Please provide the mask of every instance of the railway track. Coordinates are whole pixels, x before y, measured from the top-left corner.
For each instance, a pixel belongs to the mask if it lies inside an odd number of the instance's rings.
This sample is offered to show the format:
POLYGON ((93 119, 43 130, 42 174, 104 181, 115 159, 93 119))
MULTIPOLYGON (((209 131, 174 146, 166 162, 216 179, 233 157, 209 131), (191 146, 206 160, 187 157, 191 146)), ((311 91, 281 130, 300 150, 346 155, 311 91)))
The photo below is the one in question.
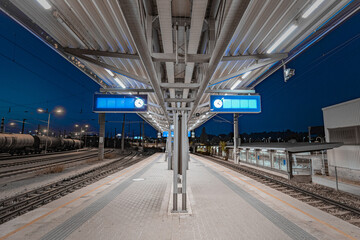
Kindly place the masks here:
POLYGON ((0 161, 0 168, 12 167, 15 166, 29 164, 40 162, 48 161, 61 158, 70 157, 78 155, 85 155, 90 153, 92 151, 83 151, 77 152, 73 151, 75 152, 69 152, 65 153, 63 152, 60 156, 59 154, 51 155, 40 155, 36 157, 31 157, 33 156, 23 159, 16 159, 8 160, 4 162, 0 161))
MULTIPOLYGON (((53 167, 76 162, 87 160, 92 158, 97 157, 98 153, 94 152, 95 153, 86 153, 85 155, 72 157, 73 156, 58 156, 48 159, 40 159, 28 161, 13 163, 6 164, 0 165, 1 168, 0 173, 0 178, 8 177, 26 173, 31 172, 37 171, 53 167), (5 168, 10 168, 14 166, 18 166, 19 165, 30 165, 32 166, 24 166, 20 168, 11 169, 7 169, 5 168), (37 165, 31 165, 35 163, 41 163, 37 165), (68 159, 63 159, 66 158, 68 159)), ((105 151, 105 153, 108 153, 112 150, 107 150, 109 151, 105 151)))
POLYGON ((327 212, 348 222, 356 226, 360 227, 360 209, 358 208, 330 198, 322 196, 316 193, 288 183, 289 182, 282 181, 266 173, 246 168, 236 164, 209 156, 198 155, 224 166, 241 173, 266 185, 293 197, 315 207, 327 212))
POLYGON ((38 154, 33 154, 17 155, 13 156, 5 155, 0 155, 0 162, 10 160, 14 160, 26 158, 33 158, 45 156, 49 156, 61 154, 71 153, 81 151, 86 151, 83 147, 82 149, 72 150, 57 152, 51 152, 46 154, 42 153, 38 154))
POLYGON ((18 195, 4 200, 0 201, 0 224, 10 220, 27 212, 46 204, 78 189, 88 185, 101 179, 116 172, 132 165, 144 159, 147 155, 139 157, 137 153, 130 152, 125 156, 117 160, 99 167, 92 169, 82 173, 62 180, 18 195))

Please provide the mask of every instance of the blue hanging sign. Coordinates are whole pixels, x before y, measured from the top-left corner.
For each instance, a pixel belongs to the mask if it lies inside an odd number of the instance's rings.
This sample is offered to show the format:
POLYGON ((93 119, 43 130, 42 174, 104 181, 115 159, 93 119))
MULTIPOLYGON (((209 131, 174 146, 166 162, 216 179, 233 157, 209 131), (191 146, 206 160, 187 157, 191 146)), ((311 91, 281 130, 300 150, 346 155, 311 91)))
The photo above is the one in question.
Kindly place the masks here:
POLYGON ((258 95, 231 95, 233 96, 227 95, 211 95, 210 98, 210 111, 212 112, 229 113, 260 113, 261 111, 261 105, 260 96, 258 95))
MULTIPOLYGON (((168 137, 168 131, 164 131, 162 135, 164 138, 168 137)), ((191 133, 192 132, 188 131, 188 137, 191 137, 191 133)), ((171 136, 174 137, 174 133, 175 132, 171 131, 171 136)))
POLYGON ((148 109, 147 95, 117 95, 99 94, 95 94, 94 96, 93 111, 96 113, 124 113, 129 112, 133 113, 138 112, 146 112, 148 109))

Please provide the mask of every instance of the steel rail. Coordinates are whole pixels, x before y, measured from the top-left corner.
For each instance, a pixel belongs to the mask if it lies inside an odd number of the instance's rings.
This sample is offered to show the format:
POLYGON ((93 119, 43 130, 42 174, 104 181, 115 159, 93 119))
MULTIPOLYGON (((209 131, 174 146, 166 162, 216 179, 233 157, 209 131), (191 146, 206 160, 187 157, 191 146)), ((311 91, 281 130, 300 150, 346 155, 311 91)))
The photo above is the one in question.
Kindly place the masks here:
POLYGON ((81 155, 85 155, 91 153, 90 151, 83 151, 79 152, 75 152, 67 153, 60 155, 56 154, 54 155, 50 155, 48 158, 46 155, 36 156, 39 157, 45 157, 43 158, 37 158, 33 157, 29 158, 25 158, 23 161, 21 158, 17 159, 13 159, 14 161, 11 161, 9 160, 4 163, 0 163, 0 168, 16 166, 22 165, 35 163, 38 162, 49 161, 61 158, 72 157, 72 155, 78 156, 81 155), (17 160, 22 160, 20 161, 16 161, 17 160))
MULTIPOLYGON (((39 170, 47 169, 47 168, 65 164, 68 164, 81 161, 87 160, 98 156, 97 152, 93 154, 88 155, 84 156, 81 156, 74 158, 62 160, 50 163, 49 162, 47 163, 35 166, 31 166, 18 169, 6 170, 2 172, 0 172, 0 178, 8 177, 20 174, 31 172, 39 170)), ((107 151, 106 153, 110 152, 111 151, 107 151)))

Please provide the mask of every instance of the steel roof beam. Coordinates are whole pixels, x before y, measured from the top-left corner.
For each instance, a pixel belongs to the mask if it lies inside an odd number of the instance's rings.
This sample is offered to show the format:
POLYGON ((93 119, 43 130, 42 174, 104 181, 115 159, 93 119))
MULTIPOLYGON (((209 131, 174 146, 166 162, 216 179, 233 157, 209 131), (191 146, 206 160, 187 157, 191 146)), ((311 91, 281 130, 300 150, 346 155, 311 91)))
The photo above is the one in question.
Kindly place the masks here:
POLYGON ((159 103, 164 112, 164 114, 168 122, 170 122, 165 104, 164 97, 162 94, 162 91, 160 87, 158 78, 151 56, 150 51, 148 48, 144 31, 141 21, 139 11, 139 7, 137 1, 129 0, 122 0, 117 2, 120 6, 125 20, 130 33, 134 41, 136 49, 143 64, 146 72, 150 80, 152 86, 159 101, 159 103))
POLYGON ((231 79, 239 76, 247 72, 252 71, 259 68, 275 63, 281 60, 283 58, 278 58, 276 59, 271 59, 260 63, 254 64, 246 68, 242 69, 241 70, 230 74, 213 80, 209 83, 211 85, 219 83, 223 81, 231 79))
POLYGON ((236 90, 224 89, 209 89, 204 92, 206 93, 222 93, 239 94, 254 94, 255 92, 255 90, 249 89, 240 89, 236 90))
POLYGON ((140 82, 146 85, 150 85, 150 84, 149 80, 143 78, 136 75, 123 70, 113 66, 106 63, 101 62, 94 59, 90 57, 79 54, 72 53, 68 53, 74 56, 82 59, 88 62, 92 63, 101 67, 106 68, 120 74, 124 76, 140 82))
MULTIPOLYGON (((155 62, 176 62, 176 53, 154 53, 152 55, 154 63, 155 62)), ((210 56, 211 55, 205 54, 187 54, 187 62, 200 63, 205 63, 209 62, 210 56)), ((178 56, 178 62, 181 63, 185 63, 185 57, 183 56, 178 56)))
POLYGON ((197 96, 191 111, 189 115, 189 120, 196 109, 200 102, 201 98, 205 92, 206 89, 212 77, 215 72, 218 65, 224 55, 229 43, 231 40, 250 2, 250 0, 244 0, 242 1, 234 1, 230 2, 230 6, 220 32, 218 39, 217 39, 215 48, 213 52, 210 60, 209 65, 205 73, 204 78, 202 82, 198 91, 197 96))
MULTIPOLYGON (((273 54, 260 54, 248 55, 228 56, 224 56, 221 60, 222 62, 231 61, 239 61, 252 60, 269 59, 273 59, 284 58, 288 57, 288 53, 275 53, 273 54)), ((154 62, 176 62, 176 53, 153 53, 152 56, 154 62)), ((209 54, 187 54, 187 63, 208 63, 210 59, 211 55, 209 54)), ((181 56, 178 56, 178 62, 181 63, 185 63, 185 57, 181 56)))
POLYGON ((192 109, 189 107, 184 107, 178 108, 168 107, 170 108, 166 108, 169 110, 174 111, 189 111, 192 109))
POLYGON ((250 60, 255 59, 253 60, 268 59, 282 59, 288 57, 288 53, 275 53, 271 54, 261 54, 247 55, 229 56, 224 56, 222 59, 222 61, 233 61, 246 60, 250 60))
POLYGON ((104 93, 109 92, 116 92, 121 93, 136 92, 141 93, 150 92, 154 92, 154 90, 152 89, 133 89, 127 88, 129 89, 117 88, 102 88, 101 87, 100 92, 104 93))
POLYGON ((166 97, 165 102, 192 102, 196 99, 192 98, 185 98, 187 99, 183 98, 167 98, 166 97))
POLYGON ((188 84, 184 83, 160 83, 160 87, 162 88, 179 89, 196 89, 200 87, 200 84, 196 83, 186 83, 188 84))
POLYGON ((131 54, 115 52, 103 51, 86 49, 70 48, 64 48, 64 51, 70 54, 75 55, 86 55, 101 56, 114 58, 129 59, 134 59, 138 60, 140 59, 138 55, 136 54, 131 54))

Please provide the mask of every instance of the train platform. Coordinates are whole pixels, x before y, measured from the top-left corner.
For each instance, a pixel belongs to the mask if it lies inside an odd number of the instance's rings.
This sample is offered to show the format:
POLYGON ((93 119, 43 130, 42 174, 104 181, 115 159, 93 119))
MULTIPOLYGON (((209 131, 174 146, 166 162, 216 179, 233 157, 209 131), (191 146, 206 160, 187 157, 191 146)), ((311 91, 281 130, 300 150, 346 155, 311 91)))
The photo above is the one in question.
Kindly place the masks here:
POLYGON ((171 207, 172 171, 167 170, 164 153, 158 153, 128 168, 114 174, 10 221, 0 225, 1 240, 8 239, 126 239, 306 239, 360 239, 360 229, 353 225, 255 181, 238 173, 198 156, 191 155, 188 174, 188 195, 189 213, 171 213, 171 207))

